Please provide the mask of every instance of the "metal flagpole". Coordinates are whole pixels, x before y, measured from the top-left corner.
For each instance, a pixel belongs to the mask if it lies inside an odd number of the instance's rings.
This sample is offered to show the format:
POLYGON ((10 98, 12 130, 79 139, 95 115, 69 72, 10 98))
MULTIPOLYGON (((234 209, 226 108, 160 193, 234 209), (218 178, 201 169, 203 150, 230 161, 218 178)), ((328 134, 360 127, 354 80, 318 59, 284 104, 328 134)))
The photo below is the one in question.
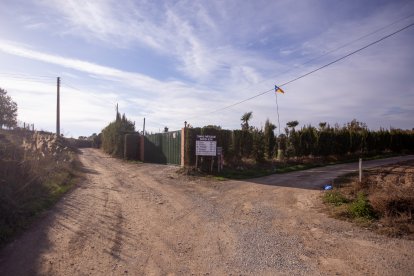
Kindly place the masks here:
POLYGON ((277 93, 279 92, 275 91, 276 99, 277 111, 278 123, 279 137, 280 135, 280 124, 279 115, 278 106, 277 93))

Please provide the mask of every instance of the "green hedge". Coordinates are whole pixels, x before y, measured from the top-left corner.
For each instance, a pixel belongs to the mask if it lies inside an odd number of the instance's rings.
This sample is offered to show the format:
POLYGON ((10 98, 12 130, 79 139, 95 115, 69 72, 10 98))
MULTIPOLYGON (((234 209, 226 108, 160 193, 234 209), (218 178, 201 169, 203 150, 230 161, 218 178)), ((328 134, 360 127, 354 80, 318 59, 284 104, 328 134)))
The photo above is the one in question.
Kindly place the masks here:
POLYGON ((134 124, 125 117, 125 113, 121 118, 118 113, 117 119, 102 130, 102 149, 107 153, 111 155, 116 157, 123 158, 124 156, 124 135, 127 133, 135 132, 135 128, 134 124))
POLYGON ((400 153, 414 153, 414 131, 410 130, 392 129, 388 130, 382 129, 375 131, 369 130, 365 124, 354 121, 342 127, 336 126, 335 127, 325 126, 322 128, 316 128, 310 125, 303 127, 299 130, 285 128, 286 134, 281 134, 278 138, 273 135, 274 128, 269 129, 271 124, 266 124, 267 129, 262 130, 252 127, 247 130, 225 130, 215 127, 211 128, 207 127, 203 128, 186 128, 185 160, 187 165, 195 165, 195 146, 196 136, 201 134, 206 135, 215 135, 217 138, 217 146, 223 147, 223 152, 226 162, 236 164, 243 158, 248 158, 256 160, 258 162, 274 158, 278 148, 284 152, 284 156, 290 157, 317 156, 325 157, 330 156, 359 155, 381 154, 385 152, 400 153))

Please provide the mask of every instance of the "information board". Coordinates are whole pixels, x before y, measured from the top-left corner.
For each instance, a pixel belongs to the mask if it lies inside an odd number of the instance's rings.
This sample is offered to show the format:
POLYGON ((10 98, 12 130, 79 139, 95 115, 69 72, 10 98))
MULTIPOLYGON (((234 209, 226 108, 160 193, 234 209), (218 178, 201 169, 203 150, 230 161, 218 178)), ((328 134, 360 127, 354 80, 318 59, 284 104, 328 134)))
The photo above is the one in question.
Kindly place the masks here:
POLYGON ((199 156, 216 156, 217 146, 216 136, 212 135, 197 135, 196 142, 196 155, 199 156))

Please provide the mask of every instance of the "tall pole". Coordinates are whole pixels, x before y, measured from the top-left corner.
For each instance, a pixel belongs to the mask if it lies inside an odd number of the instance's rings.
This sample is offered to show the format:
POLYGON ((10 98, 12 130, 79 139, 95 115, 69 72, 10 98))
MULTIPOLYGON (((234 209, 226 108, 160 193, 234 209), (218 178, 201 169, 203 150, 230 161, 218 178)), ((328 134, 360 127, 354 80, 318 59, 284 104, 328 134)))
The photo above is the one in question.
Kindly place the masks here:
POLYGON ((143 125, 143 136, 145 136, 145 118, 144 116, 143 125))
POLYGON ((57 106, 56 123, 56 133, 59 138, 60 136, 60 77, 57 77, 57 106))
POLYGON ((280 126, 279 113, 278 106, 277 93, 279 92, 275 91, 276 98, 277 112, 278 123, 279 137, 280 135, 280 126))

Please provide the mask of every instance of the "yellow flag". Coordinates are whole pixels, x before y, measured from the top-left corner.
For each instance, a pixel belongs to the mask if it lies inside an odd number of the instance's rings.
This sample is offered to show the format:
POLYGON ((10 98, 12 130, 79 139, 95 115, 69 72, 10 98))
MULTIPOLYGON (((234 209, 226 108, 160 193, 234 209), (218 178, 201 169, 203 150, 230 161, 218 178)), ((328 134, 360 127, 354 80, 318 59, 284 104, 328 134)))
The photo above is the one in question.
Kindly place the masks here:
POLYGON ((285 92, 279 87, 275 85, 275 93, 279 93, 277 92, 284 94, 285 92))

